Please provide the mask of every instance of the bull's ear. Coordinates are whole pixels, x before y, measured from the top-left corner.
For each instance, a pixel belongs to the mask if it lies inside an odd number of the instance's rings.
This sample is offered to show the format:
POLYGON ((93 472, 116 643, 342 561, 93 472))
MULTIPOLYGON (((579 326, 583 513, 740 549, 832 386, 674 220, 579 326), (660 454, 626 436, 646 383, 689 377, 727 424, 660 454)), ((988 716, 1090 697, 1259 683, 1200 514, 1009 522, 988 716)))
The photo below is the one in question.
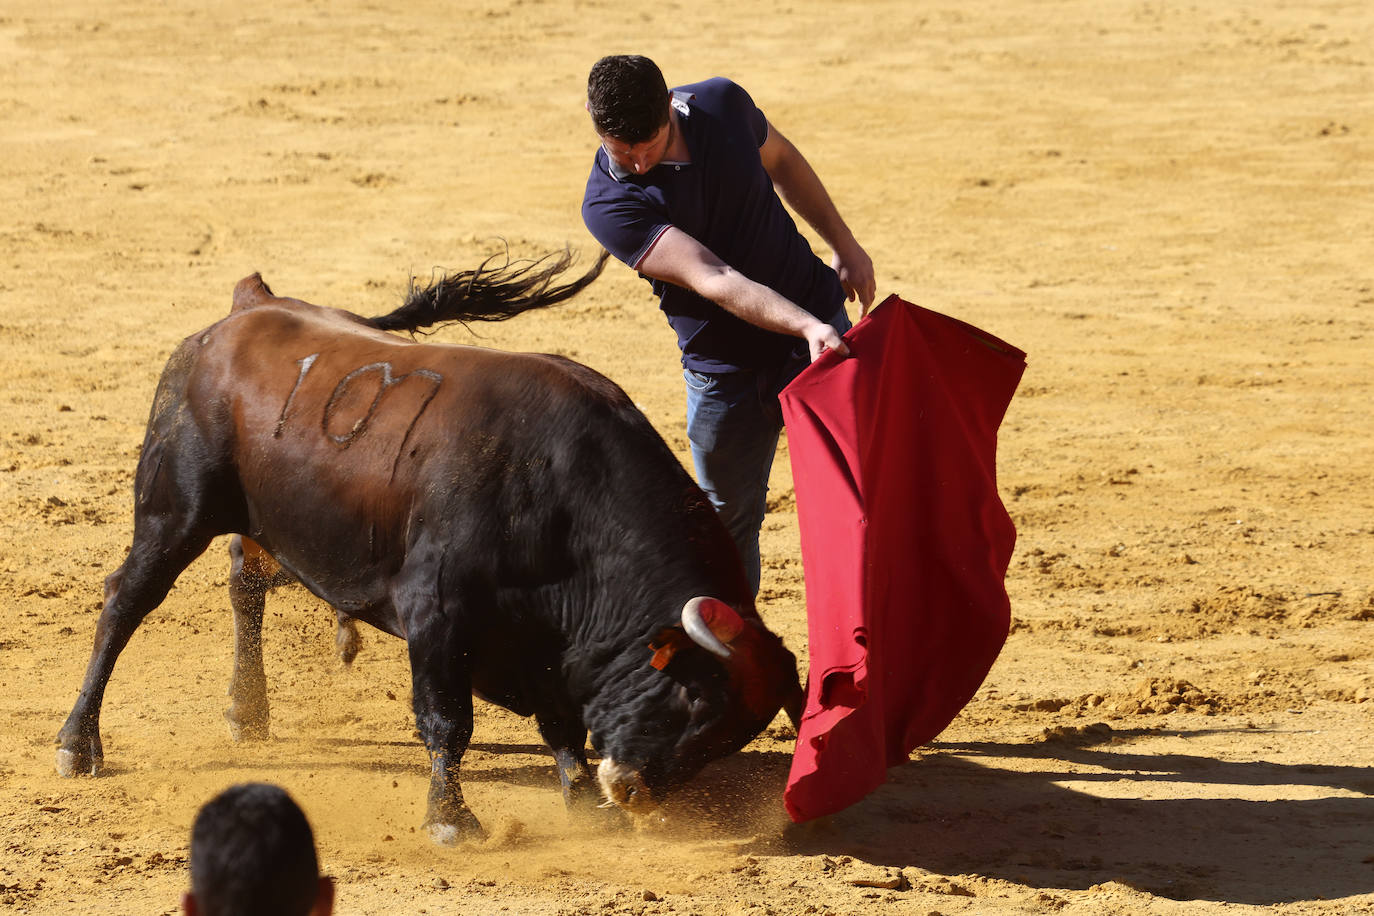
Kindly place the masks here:
POLYGON ((678 650, 690 642, 684 631, 678 627, 667 627, 662 630, 649 642, 648 647, 653 653, 651 664, 656 670, 663 670, 670 662, 678 650))

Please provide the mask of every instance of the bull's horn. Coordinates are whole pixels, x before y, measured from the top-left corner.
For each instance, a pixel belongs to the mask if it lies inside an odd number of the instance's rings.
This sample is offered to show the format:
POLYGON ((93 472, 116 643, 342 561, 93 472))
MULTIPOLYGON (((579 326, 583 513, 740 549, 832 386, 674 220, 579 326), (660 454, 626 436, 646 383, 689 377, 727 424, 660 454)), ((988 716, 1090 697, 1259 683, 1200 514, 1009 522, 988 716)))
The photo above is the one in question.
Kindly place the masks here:
POLYGON ((721 658, 730 658, 731 651, 727 644, 743 629, 743 621, 735 610, 718 599, 710 597, 695 597, 685 604, 681 617, 684 630, 694 642, 721 658))

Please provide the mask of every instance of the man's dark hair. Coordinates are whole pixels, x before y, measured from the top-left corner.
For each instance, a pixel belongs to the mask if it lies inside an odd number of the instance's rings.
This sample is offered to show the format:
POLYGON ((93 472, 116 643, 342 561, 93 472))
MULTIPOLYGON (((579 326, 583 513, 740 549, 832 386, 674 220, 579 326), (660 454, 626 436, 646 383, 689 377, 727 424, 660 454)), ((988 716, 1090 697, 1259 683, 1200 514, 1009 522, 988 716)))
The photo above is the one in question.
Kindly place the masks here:
POLYGON ((638 55, 613 55, 602 58, 593 65, 588 80, 588 108, 597 132, 627 144, 637 144, 650 140, 668 121, 668 92, 662 72, 652 60, 638 55))
POLYGON ((200 916, 305 916, 312 911, 319 885, 318 864, 312 831, 303 812, 283 789, 270 784, 246 783, 229 788, 204 805, 193 823, 190 856, 191 888, 200 916))

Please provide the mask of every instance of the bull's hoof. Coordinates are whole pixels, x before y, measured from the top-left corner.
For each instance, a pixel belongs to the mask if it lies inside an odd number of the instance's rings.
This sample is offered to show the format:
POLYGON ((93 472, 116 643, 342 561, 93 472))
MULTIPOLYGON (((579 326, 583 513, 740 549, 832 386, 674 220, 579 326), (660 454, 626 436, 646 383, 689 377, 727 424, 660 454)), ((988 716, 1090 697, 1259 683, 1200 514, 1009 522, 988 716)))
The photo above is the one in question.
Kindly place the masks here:
POLYGON ((358 654, 361 646, 361 638, 358 632, 356 622, 350 620, 339 622, 336 631, 336 648, 338 656, 345 667, 350 667, 358 654))
POLYGON ((259 741, 266 740, 269 736, 269 720, 265 717, 254 717, 246 719, 238 718, 232 707, 224 711, 224 717, 226 721, 231 739, 235 742, 248 741, 259 741))
POLYGON ((485 839, 486 834, 476 817, 465 809, 454 815, 452 822, 428 821, 425 825, 433 842, 438 845, 452 847, 467 841, 485 839))
POLYGON ((428 826, 428 831, 432 841, 437 845, 448 847, 457 846, 466 841, 481 840, 485 838, 485 833, 474 818, 472 825, 432 824, 428 826))
POLYGON ((98 754, 76 751, 65 748, 59 748, 56 754, 56 768, 58 775, 64 778, 70 778, 78 776, 97 776, 103 766, 103 757, 98 754))

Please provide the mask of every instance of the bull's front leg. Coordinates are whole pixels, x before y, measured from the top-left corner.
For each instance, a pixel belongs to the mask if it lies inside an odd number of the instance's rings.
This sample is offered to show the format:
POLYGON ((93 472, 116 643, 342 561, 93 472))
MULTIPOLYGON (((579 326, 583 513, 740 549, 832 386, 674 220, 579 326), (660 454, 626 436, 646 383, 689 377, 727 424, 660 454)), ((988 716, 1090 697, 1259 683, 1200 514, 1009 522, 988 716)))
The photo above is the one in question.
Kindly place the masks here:
POLYGON ((413 701, 417 727, 431 760, 431 777, 424 823, 434 841, 442 845, 453 845, 465 839, 483 836, 481 825, 464 802, 459 777, 460 764, 473 733, 473 705, 467 653, 458 648, 443 620, 434 615, 424 615, 419 619, 412 619, 406 630, 412 677, 413 701))
POLYGON ((595 809, 599 799, 599 788, 589 766, 583 749, 570 746, 563 747, 551 747, 558 770, 559 779, 566 805, 570 812, 576 814, 583 814, 595 809))
POLYGON ((557 685, 549 684, 538 688, 539 694, 548 701, 547 705, 536 712, 536 720, 541 736, 553 753, 564 798, 570 815, 577 819, 600 823, 608 820, 619 822, 623 820, 623 815, 617 808, 600 806, 600 788, 587 760, 586 749, 587 729, 575 705, 562 695, 563 691, 557 685))

